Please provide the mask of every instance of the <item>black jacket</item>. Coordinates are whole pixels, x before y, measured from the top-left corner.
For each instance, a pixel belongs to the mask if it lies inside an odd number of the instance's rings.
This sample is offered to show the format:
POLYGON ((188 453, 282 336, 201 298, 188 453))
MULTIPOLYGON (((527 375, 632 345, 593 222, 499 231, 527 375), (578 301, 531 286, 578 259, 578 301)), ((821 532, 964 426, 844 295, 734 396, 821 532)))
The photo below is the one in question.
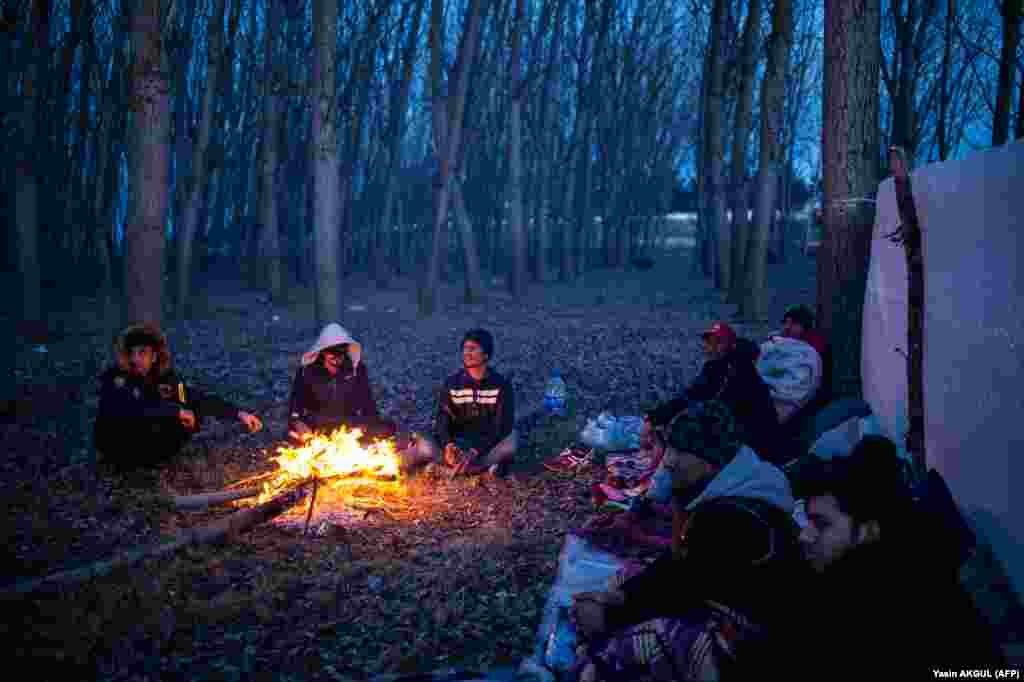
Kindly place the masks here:
POLYGON ((347 357, 336 375, 332 375, 318 363, 298 368, 294 379, 289 405, 289 422, 302 421, 315 430, 331 429, 343 424, 353 425, 376 420, 379 416, 377 405, 371 391, 366 363, 360 363, 354 369, 347 357))
POLYGON ((698 375, 682 396, 658 406, 647 415, 655 426, 664 426, 692 401, 720 400, 729 406, 744 434, 743 441, 763 458, 771 460, 771 453, 778 435, 779 428, 778 417, 771 395, 771 390, 758 373, 754 361, 745 350, 738 348, 722 357, 706 361, 698 375))
POLYGON ((439 445, 443 448, 449 443, 458 442, 465 448, 475 448, 483 455, 513 431, 515 417, 514 410, 515 405, 513 387, 497 370, 489 369, 481 381, 477 382, 464 368, 446 379, 440 399, 436 422, 436 434, 439 445))
POLYGON ((94 428, 94 436, 97 449, 113 460, 129 460, 137 456, 145 456, 147 448, 160 447, 164 444, 152 442, 157 433, 166 434, 185 430, 178 418, 180 409, 188 409, 196 414, 197 430, 203 417, 236 418, 240 408, 231 403, 187 385, 171 370, 151 372, 149 376, 141 377, 117 367, 111 367, 100 376, 99 406, 94 428))
POLYGON ((641 573, 626 581, 620 588, 626 595, 625 605, 608 611, 609 624, 616 629, 660 617, 680 616, 709 599, 741 612, 760 624, 769 625, 788 609, 787 598, 807 580, 808 570, 798 547, 798 530, 789 513, 765 501, 748 498, 724 497, 704 501, 689 513, 689 524, 684 542, 686 556, 677 559, 669 550, 641 573))
POLYGON ((750 657, 751 671, 778 670, 785 678, 804 680, 835 679, 839 670, 843 679, 880 679, 879 670, 885 670, 884 679, 934 679, 933 670, 990 669, 1005 667, 1005 660, 989 625, 981 617, 968 594, 960 586, 955 571, 934 560, 934 550, 912 541, 882 541, 876 544, 862 546, 836 562, 799 592, 790 610, 791 626, 767 639, 759 656, 750 657))

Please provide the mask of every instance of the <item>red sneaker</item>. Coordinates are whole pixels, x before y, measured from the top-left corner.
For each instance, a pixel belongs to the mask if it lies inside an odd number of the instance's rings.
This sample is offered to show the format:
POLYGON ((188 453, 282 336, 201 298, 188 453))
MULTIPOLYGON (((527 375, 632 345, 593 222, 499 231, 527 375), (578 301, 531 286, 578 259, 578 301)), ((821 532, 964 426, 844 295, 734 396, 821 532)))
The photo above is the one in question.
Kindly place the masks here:
POLYGON ((593 449, 584 450, 579 448, 566 448, 556 457, 544 462, 544 467, 550 471, 563 475, 573 476, 580 470, 590 464, 593 456, 593 449))

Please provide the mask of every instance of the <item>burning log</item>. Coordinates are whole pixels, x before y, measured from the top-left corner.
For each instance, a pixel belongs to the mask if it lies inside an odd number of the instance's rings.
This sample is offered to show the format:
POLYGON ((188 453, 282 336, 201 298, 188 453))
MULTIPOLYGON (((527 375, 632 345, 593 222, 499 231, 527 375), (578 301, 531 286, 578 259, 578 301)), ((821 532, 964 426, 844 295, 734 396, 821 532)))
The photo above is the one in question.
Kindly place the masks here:
POLYGON ((176 510, 200 510, 208 507, 233 501, 257 496, 261 494, 262 489, 254 487, 231 491, 226 491, 173 497, 172 502, 176 510))
POLYGON ((279 515, 302 501, 309 493, 313 480, 307 480, 266 502, 257 506, 238 511, 225 518, 198 528, 181 530, 168 542, 159 542, 132 549, 110 559, 98 561, 77 569, 55 573, 38 579, 23 581, 0 591, 0 595, 4 598, 32 593, 43 587, 53 585, 69 585, 107 575, 119 569, 131 566, 145 559, 169 555, 186 546, 211 544, 231 538, 279 515))

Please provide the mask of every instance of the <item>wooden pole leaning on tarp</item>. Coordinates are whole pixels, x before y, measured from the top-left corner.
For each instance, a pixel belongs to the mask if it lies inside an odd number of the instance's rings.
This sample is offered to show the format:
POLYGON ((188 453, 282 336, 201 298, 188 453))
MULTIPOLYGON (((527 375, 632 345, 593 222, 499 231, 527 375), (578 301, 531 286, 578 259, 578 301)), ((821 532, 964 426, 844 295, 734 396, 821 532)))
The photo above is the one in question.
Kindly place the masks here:
POLYGON ((908 371, 908 427, 906 437, 906 447, 915 469, 915 476, 927 475, 925 443, 923 372, 925 291, 922 231, 913 197, 909 164, 904 150, 899 147, 890 147, 890 165, 894 178, 900 224, 896 231, 886 236, 894 242, 903 246, 906 255, 908 282, 908 371))
POLYGON ((251 508, 239 510, 224 518, 202 527, 182 530, 168 541, 139 546, 108 559, 97 561, 80 568, 48 575, 38 579, 22 581, 10 587, 0 589, 0 599, 28 594, 48 585, 69 585, 108 575, 116 570, 135 564, 145 559, 168 555, 188 545, 200 545, 218 542, 248 530, 277 516, 296 505, 309 493, 311 479, 301 483, 267 502, 251 508))

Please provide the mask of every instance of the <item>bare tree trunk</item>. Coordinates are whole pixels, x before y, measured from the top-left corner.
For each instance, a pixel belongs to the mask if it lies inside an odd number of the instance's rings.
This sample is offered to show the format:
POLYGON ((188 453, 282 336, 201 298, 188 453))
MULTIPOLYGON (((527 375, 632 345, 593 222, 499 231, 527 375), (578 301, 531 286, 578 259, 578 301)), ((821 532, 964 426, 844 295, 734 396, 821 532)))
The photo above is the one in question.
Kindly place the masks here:
POLYGON ((1019 100, 1015 128, 1015 136, 1018 140, 1024 138, 1024 64, 1022 64, 1020 69, 1022 85, 1019 89, 1019 100))
POLYGON ((44 91, 43 84, 48 50, 50 19, 49 2, 34 2, 31 11, 31 28, 23 49, 27 52, 22 97, 21 141, 16 169, 15 219, 18 235, 18 267, 22 288, 22 319, 29 323, 42 321, 42 313, 38 240, 40 227, 39 187, 41 170, 37 151, 42 145, 37 144, 38 114, 44 91))
POLYGON ((1020 27, 1024 0, 1003 0, 1001 10, 1003 21, 1003 34, 1002 49, 999 67, 998 87, 993 124, 992 146, 999 146, 1007 143, 1009 135, 1011 103, 1014 85, 1014 76, 1017 48, 1020 36, 1020 27))
POLYGON ((950 75, 952 55, 953 27, 957 11, 956 0, 947 0, 947 13, 945 19, 945 34, 942 63, 940 77, 940 87, 938 107, 938 119, 936 123, 936 129, 939 160, 943 161, 947 159, 950 151, 947 133, 948 127, 948 113, 950 97, 950 75))
POLYGON ((515 24, 513 28, 511 58, 509 77, 510 100, 509 105, 509 124, 507 150, 508 166, 508 185, 507 192, 509 204, 508 219, 513 243, 512 263, 508 285, 511 294, 518 299, 525 294, 527 284, 526 277, 527 266, 526 233, 523 218, 521 123, 525 84, 522 78, 522 62, 521 53, 522 32, 526 21, 524 5, 524 0, 516 0, 515 24))
POLYGON ((389 143, 390 147, 387 158, 387 177, 381 217, 376 229, 374 268, 375 277, 378 287, 383 288, 387 286, 391 268, 386 252, 389 241, 388 235, 393 235, 396 241, 400 241, 401 235, 394 231, 393 216, 398 177, 401 167, 401 143, 404 129, 402 122, 406 114, 419 41, 419 30, 427 0, 418 0, 403 55, 403 74, 397 97, 393 101, 389 131, 389 143))
MULTIPOLYGON (((94 21, 84 21, 83 9, 80 1, 72 4, 74 29, 80 35, 81 55, 78 83, 78 128, 69 170, 71 181, 68 188, 69 200, 65 205, 64 226, 79 225, 74 233, 73 260, 81 265, 82 259, 93 256, 86 248, 94 231, 89 219, 91 215, 90 205, 87 201, 91 162, 88 143, 91 131, 91 115, 94 86, 96 82, 91 76, 95 59, 95 39, 93 33, 94 21)), ((89 267, 96 263, 90 258, 89 267)), ((90 5, 89 9, 90 17, 93 9, 90 5)), ((95 96, 98 104, 98 91, 95 96)))
MULTIPOLYGON (((560 100, 560 88, 561 80, 555 67, 561 50, 561 41, 565 0, 557 0, 555 8, 555 27, 549 50, 542 90, 543 94, 540 102, 541 142, 538 148, 538 183, 538 196, 534 208, 534 217, 537 243, 535 271, 537 281, 543 283, 549 279, 549 253, 551 246, 550 220, 553 191, 553 163, 558 154, 558 135, 554 122, 560 100)), ((541 32, 542 37, 546 30, 541 32)))
POLYGON ((708 210, 709 204, 707 200, 708 185, 707 180, 709 166, 708 153, 707 120, 711 66, 713 61, 711 51, 706 50, 702 73, 700 111, 700 138, 696 163, 696 185, 697 223, 694 265, 705 278, 712 277, 715 269, 714 262, 713 236, 708 210))
POLYGON ((458 177, 453 177, 451 181, 451 192, 456 221, 460 229, 460 236, 462 241, 465 264, 465 281, 464 302, 469 303, 477 303, 483 301, 484 297, 479 254, 474 227, 464 203, 462 188, 463 184, 460 172, 458 177))
POLYGON ((441 0, 434 0, 432 8, 431 29, 431 41, 433 53, 432 72, 435 140, 437 140, 438 170, 435 176, 434 193, 433 241, 428 264, 419 298, 419 312, 423 317, 432 315, 436 305, 437 292, 440 281, 441 259, 446 256, 448 207, 451 191, 451 174, 461 142, 466 94, 470 74, 480 38, 481 0, 470 0, 457 59, 449 79, 455 94, 451 106, 453 113, 449 114, 450 125, 445 131, 443 119, 449 107, 445 107, 440 95, 440 76, 441 0))
POLYGON ((905 147, 912 155, 913 151, 912 137, 913 133, 914 91, 913 71, 914 67, 914 54, 913 47, 915 0, 909 0, 906 13, 902 13, 903 0, 892 0, 892 8, 896 24, 896 45, 895 52, 898 56, 895 60, 898 64, 898 71, 894 76, 892 85, 889 89, 893 110, 893 118, 890 144, 905 147))
POLYGON ((707 108, 705 122, 705 145, 707 164, 705 183, 706 207, 709 234, 714 235, 716 250, 714 277, 715 287, 723 291, 727 289, 730 279, 731 237, 729 227, 725 219, 725 195, 723 165, 722 123, 724 103, 724 38, 726 26, 726 0, 715 0, 712 11, 708 57, 710 61, 707 108))
POLYGON ((741 313, 745 320, 767 320, 767 295, 766 272, 768 238, 774 209, 782 154, 780 135, 784 121, 785 83, 793 37, 793 10, 791 0, 775 0, 772 17, 772 32, 768 48, 768 61, 761 93, 760 157, 757 190, 756 222, 751 235, 747 257, 746 284, 741 304, 741 313))
POLYGON ((104 94, 102 106, 96 107, 99 126, 97 145, 96 185, 93 200, 95 213, 97 217, 95 239, 98 245, 100 262, 103 269, 100 296, 101 314, 104 320, 104 328, 113 333, 118 320, 115 308, 113 247, 115 231, 115 198, 119 192, 120 166, 120 141, 115 140, 114 131, 124 129, 125 114, 123 104, 130 76, 124 65, 126 60, 129 17, 124 8, 115 21, 111 75, 104 94))
POLYGON ((340 319, 341 306, 338 261, 339 251, 340 201, 339 114, 336 95, 336 53, 338 0, 314 0, 314 26, 315 44, 313 86, 315 95, 312 137, 315 181, 314 216, 316 275, 316 321, 318 326, 340 319))
MULTIPOLYGON (((183 218, 188 197, 190 171, 195 133, 192 119, 191 100, 188 91, 188 76, 192 50, 192 18, 195 13, 196 0, 191 0, 185 11, 184 26, 176 31, 174 42, 176 47, 174 54, 170 55, 174 71, 174 147, 173 151, 175 191, 170 210, 174 227, 174 239, 180 240, 183 218)), ((180 265, 176 265, 176 271, 180 273, 180 265)))
POLYGON ((129 323, 146 321, 160 325, 162 315, 165 226, 168 204, 169 152, 169 85, 160 22, 165 4, 160 0, 139 0, 132 23, 132 48, 133 56, 130 109, 133 115, 134 142, 132 146, 131 215, 125 230, 124 279, 125 315, 129 323))
MULTIPOLYGON (((376 64, 379 28, 384 12, 390 12, 390 4, 383 3, 371 10, 364 36, 359 40, 362 46, 352 70, 343 103, 354 102, 351 106, 351 127, 343 155, 341 185, 340 235, 342 239, 341 275, 350 272, 356 264, 357 252, 357 235, 352 223, 355 200, 355 171, 361 154, 363 130, 369 107, 369 96, 376 64)), ((384 16, 384 22, 389 18, 384 16)))
MULTIPOLYGON (((598 66, 602 64, 611 24, 612 12, 615 8, 615 2, 605 2, 602 8, 603 12, 597 31, 597 38, 586 85, 588 93, 587 98, 586 126, 584 130, 583 143, 578 149, 577 181, 579 185, 577 195, 579 225, 578 236, 580 240, 581 252, 576 261, 577 270, 574 276, 579 277, 587 268, 590 263, 588 255, 592 241, 596 238, 592 180, 594 173, 594 164, 592 158, 592 147, 596 131, 594 126, 599 125, 601 118, 601 89, 602 80, 598 66)), ((588 0, 593 12, 597 12, 597 2, 588 0)))
POLYGON ((747 190, 747 157, 752 117, 754 84, 758 59, 755 49, 760 40, 761 0, 750 0, 740 47, 740 84, 733 131, 731 188, 732 194, 732 233, 729 300, 738 304, 742 302, 748 279, 745 271, 749 234, 747 190))
POLYGON ((177 295, 175 301, 175 317, 180 320, 185 319, 190 303, 189 298, 193 265, 193 246, 204 188, 206 184, 208 164, 207 157, 210 145, 214 114, 215 100, 218 91, 225 55, 223 43, 223 31, 225 11, 225 0, 216 0, 208 25, 207 66, 207 78, 198 133, 192 156, 191 173, 183 179, 186 201, 177 237, 178 256, 177 261, 177 295))
MULTIPOLYGON (((586 100, 587 80, 586 60, 591 57, 592 33, 592 21, 591 0, 586 0, 584 29, 580 38, 581 46, 577 60, 577 83, 576 102, 572 143, 574 162, 579 165, 581 156, 578 147, 587 145, 585 139, 587 127, 587 104, 586 100)), ((577 268, 577 224, 573 217, 577 188, 577 176, 573 174, 565 178, 565 195, 560 215, 561 239, 561 258, 559 279, 564 282, 570 282, 576 278, 577 268)))
MULTIPOLYGON (((262 261, 266 263, 266 282, 272 302, 280 302, 282 293, 282 268, 280 244, 280 228, 278 223, 277 190, 276 174, 279 161, 278 147, 279 137, 276 133, 280 124, 280 105, 278 92, 281 86, 281 74, 278 66, 275 46, 277 30, 265 30, 263 86, 264 112, 264 138, 260 180, 260 207, 262 231, 261 247, 262 261)), ((280 25, 282 14, 281 0, 267 0, 266 27, 276 27, 280 25)))
POLYGON ((874 198, 877 191, 879 158, 878 88, 880 73, 880 0, 825 0, 825 41, 823 117, 824 237, 818 256, 818 299, 820 327, 832 343, 832 387, 835 395, 861 395, 860 357, 864 297, 875 211, 874 198))

